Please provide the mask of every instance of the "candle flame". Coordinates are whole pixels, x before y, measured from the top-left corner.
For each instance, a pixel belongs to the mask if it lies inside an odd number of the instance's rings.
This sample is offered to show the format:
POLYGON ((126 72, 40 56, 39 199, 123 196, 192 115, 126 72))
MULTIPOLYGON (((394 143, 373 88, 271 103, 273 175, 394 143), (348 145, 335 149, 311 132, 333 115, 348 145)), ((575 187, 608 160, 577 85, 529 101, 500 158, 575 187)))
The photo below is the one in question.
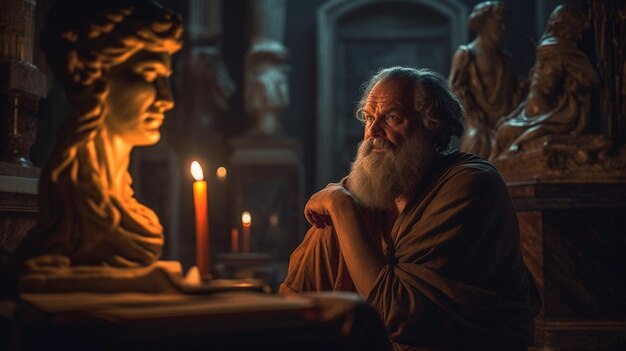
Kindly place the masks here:
POLYGON ((200 165, 197 161, 193 161, 191 165, 191 172, 193 177, 196 181, 203 180, 204 178, 202 169, 200 165))
POLYGON ((222 166, 223 167, 218 167, 216 171, 216 175, 219 180, 225 180, 225 179, 227 175, 227 170, 226 168, 222 166))
POLYGON ((241 221, 242 219, 242 224, 245 226, 250 226, 251 224, 251 216, 250 212, 246 211, 244 211, 243 213, 242 211, 241 221))

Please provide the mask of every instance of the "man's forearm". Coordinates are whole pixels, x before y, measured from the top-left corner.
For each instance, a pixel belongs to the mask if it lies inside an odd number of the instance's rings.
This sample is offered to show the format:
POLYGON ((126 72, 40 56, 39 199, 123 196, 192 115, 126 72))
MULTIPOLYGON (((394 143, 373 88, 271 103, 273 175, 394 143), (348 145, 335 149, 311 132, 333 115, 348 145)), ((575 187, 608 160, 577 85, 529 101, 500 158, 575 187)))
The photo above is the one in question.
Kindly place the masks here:
POLYGON ((334 201, 332 206, 329 210, 333 225, 339 241, 341 251, 352 279, 357 290, 363 297, 367 297, 373 287, 380 272, 385 264, 385 260, 379 244, 372 241, 372 236, 368 235, 369 229, 365 225, 357 206, 351 198, 345 197, 337 201, 334 201))

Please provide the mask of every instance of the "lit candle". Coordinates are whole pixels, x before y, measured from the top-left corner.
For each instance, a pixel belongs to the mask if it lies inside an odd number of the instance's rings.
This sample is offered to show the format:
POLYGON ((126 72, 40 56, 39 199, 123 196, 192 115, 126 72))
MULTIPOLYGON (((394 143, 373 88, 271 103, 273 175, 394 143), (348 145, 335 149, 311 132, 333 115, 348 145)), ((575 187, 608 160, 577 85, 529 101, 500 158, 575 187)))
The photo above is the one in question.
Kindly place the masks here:
POLYGON ((243 240, 243 252, 245 253, 249 253, 250 251, 251 245, 250 240, 251 240, 250 236, 252 221, 250 212, 246 211, 245 210, 242 214, 241 218, 242 222, 243 240))
POLYGON ((231 231, 231 252, 239 252, 239 232, 238 228, 232 228, 231 231))
POLYGON ((204 178, 201 166, 197 161, 193 161, 191 165, 191 173, 195 180, 193 184, 193 190, 196 225, 196 263, 201 275, 205 277, 210 275, 210 261, 208 219, 207 190, 207 183, 204 178))
POLYGON ((223 182, 226 180, 227 174, 227 170, 226 168, 222 166, 223 167, 218 167, 216 171, 216 176, 218 180, 218 181, 223 182))

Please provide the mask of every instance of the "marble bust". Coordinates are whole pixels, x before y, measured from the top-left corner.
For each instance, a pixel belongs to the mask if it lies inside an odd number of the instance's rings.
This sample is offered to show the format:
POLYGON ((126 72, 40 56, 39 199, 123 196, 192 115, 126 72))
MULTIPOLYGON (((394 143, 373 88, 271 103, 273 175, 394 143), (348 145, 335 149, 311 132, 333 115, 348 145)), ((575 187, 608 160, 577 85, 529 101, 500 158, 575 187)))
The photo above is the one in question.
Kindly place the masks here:
POLYGON ((134 1, 100 0, 94 1, 60 0, 54 2, 46 20, 41 42, 46 58, 56 77, 62 81, 72 111, 62 125, 55 150, 43 170, 40 182, 40 199, 38 223, 18 249, 18 257, 23 262, 22 269, 24 275, 61 270, 66 273, 93 271, 102 268, 138 268, 152 266, 160 257, 163 244, 163 230, 155 213, 134 198, 128 169, 131 150, 135 147, 156 144, 159 140, 165 112, 174 106, 168 80, 171 73, 171 57, 182 45, 182 24, 179 16, 151 1, 134 1))

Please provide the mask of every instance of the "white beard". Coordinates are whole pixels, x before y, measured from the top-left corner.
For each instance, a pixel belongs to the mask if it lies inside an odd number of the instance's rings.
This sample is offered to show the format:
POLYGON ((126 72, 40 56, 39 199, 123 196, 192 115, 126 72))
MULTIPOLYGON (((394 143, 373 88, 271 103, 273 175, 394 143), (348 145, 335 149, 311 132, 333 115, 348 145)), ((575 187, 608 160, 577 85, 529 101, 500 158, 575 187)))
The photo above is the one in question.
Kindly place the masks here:
POLYGON ((348 179, 349 190, 360 203, 369 208, 378 209, 387 209, 394 206, 396 198, 410 200, 416 193, 423 180, 434 153, 427 140, 418 134, 395 150, 389 141, 377 138, 364 141, 360 143, 357 155, 351 166, 351 170, 348 179), (373 148, 382 149, 382 152, 372 152, 373 148))

